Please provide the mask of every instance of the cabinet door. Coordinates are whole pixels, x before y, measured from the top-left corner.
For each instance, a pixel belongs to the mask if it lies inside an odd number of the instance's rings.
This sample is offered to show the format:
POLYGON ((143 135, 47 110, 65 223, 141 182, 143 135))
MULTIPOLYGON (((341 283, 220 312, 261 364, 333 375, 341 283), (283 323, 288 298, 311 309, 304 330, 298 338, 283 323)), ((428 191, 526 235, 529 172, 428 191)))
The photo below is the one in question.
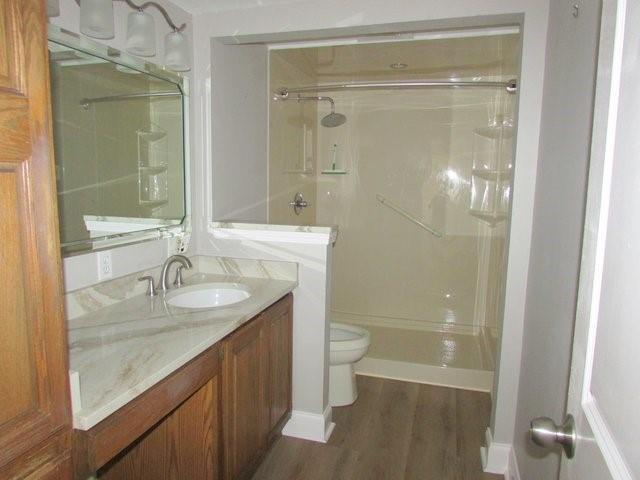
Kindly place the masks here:
POLYGON ((177 408, 130 447, 100 470, 97 477, 101 480, 214 480, 221 479, 220 444, 220 423, 219 416, 220 388, 219 375, 216 375, 177 408))
POLYGON ((269 374, 268 381, 270 413, 269 418, 269 443, 278 435, 289 415, 291 410, 292 372, 292 297, 289 295, 266 311, 269 327, 269 374))
MULTIPOLYGON (((45 3, 41 0, 0 0, 0 260, 3 282, 0 292, 0 444, 0 478, 6 478, 7 472, 20 472, 19 477, 25 477, 38 471, 45 463, 58 465, 67 457, 70 446, 70 408, 68 380, 66 329, 63 314, 61 270, 51 134, 48 72, 46 46, 45 3), (37 458, 34 451, 49 452, 37 458), (48 455, 56 451, 57 459, 48 455)), ((56 467, 49 476, 63 477, 69 473, 64 469, 56 467)))
POLYGON ((268 330, 262 318, 258 317, 230 336, 226 341, 224 347, 223 374, 223 428, 224 462, 225 478, 229 480, 239 480, 248 477, 257 465, 265 449, 269 410, 266 388, 268 353, 266 344, 268 330))

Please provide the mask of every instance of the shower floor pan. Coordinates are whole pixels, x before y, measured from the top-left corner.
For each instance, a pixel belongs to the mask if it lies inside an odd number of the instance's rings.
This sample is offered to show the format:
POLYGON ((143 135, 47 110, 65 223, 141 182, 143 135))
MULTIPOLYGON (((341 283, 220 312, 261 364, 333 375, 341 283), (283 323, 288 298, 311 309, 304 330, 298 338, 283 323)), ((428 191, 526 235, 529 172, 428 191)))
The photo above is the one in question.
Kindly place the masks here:
POLYGON ((371 345, 367 354, 355 367, 357 374, 472 390, 490 392, 493 387, 495 340, 484 332, 478 335, 385 327, 361 323, 357 325, 367 329, 371 335, 371 345))

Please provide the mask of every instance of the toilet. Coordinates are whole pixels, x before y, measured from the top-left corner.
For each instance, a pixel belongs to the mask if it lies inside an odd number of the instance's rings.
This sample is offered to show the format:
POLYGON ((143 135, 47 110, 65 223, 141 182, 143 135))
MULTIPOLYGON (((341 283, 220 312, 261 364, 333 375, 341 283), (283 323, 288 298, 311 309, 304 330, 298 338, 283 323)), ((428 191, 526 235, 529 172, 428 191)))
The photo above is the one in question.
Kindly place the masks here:
POLYGON ((330 378, 329 397, 330 405, 334 407, 350 405, 357 399, 358 394, 355 376, 354 364, 362 358, 366 353, 370 344, 370 335, 368 331, 357 326, 331 322, 330 330, 330 378))

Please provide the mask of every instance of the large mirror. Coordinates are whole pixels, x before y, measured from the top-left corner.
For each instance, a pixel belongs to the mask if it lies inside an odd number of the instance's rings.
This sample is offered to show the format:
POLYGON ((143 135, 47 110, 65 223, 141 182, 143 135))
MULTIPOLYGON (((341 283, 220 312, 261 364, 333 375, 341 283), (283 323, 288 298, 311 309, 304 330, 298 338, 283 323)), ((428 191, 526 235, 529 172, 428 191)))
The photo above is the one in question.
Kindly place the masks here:
POLYGON ((50 31, 49 52, 55 157, 61 244, 66 254, 130 240, 152 233, 159 235, 180 229, 186 215, 184 125, 185 110, 184 79, 175 74, 161 70, 152 65, 136 61, 116 50, 96 45, 61 31, 50 31))

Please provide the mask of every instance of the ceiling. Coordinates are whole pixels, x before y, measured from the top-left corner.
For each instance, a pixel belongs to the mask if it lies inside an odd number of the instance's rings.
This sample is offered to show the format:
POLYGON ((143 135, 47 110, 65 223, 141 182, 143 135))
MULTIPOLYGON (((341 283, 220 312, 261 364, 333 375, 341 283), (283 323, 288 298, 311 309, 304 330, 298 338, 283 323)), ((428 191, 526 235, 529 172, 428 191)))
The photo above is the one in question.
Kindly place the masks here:
POLYGON ((172 3, 180 7, 190 13, 198 13, 223 11, 239 9, 240 10, 279 4, 290 4, 303 2, 309 0, 171 0, 172 3))

